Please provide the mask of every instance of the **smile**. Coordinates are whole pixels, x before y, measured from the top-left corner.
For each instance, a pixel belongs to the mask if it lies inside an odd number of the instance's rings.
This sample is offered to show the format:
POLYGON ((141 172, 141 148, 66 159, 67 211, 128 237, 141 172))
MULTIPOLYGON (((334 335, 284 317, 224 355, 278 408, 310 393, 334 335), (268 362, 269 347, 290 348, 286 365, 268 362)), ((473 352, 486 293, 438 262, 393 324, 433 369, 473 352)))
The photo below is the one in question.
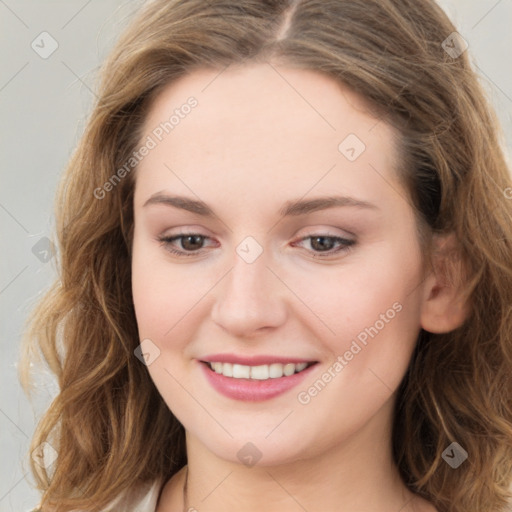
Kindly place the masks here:
POLYGON ((235 379, 246 379, 263 380, 287 377, 301 372, 314 363, 288 363, 284 364, 280 363, 265 364, 256 366, 218 362, 209 362, 210 368, 218 374, 235 379))
POLYGON ((213 389, 225 397, 235 400, 251 402, 268 400, 283 394, 295 387, 305 379, 317 365, 318 361, 307 361, 298 359, 294 361, 287 358, 280 358, 264 356, 248 358, 224 355, 208 358, 213 360, 198 360, 199 365, 206 380, 213 389))

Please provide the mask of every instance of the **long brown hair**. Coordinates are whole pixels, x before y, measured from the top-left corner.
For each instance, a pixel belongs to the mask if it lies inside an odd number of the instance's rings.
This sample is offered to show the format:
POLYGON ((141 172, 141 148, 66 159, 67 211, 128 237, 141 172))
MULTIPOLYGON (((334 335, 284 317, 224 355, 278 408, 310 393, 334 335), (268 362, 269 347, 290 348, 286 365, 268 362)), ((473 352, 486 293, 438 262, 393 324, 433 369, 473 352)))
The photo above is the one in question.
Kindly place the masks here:
POLYGON ((421 233, 453 233, 458 241, 457 256, 466 268, 465 290, 472 312, 462 327, 442 335, 421 330, 410 366, 399 389, 393 432, 393 456, 407 487, 433 503, 440 512, 503 511, 511 496, 512 460, 512 188, 500 140, 503 136, 477 76, 451 22, 434 0, 186 0, 155 0, 147 3, 132 20, 104 65, 97 100, 81 140, 61 181, 56 203, 59 277, 29 318, 21 380, 29 390, 29 364, 40 352, 57 377, 60 391, 37 427, 31 449, 47 441, 58 451, 58 458, 47 470, 32 462, 32 469, 43 494, 43 510, 94 510, 129 488, 158 479, 168 479, 187 463, 183 428, 161 398, 146 369, 133 354, 140 341, 131 296, 131 259, 134 171, 129 172, 102 197, 98 191, 127 162, 140 143, 142 125, 150 103, 163 87, 196 68, 222 69, 233 64, 270 61, 326 74, 365 97, 377 118, 399 129, 400 173, 415 208, 421 233), (442 459, 442 452, 454 441, 468 452, 468 459, 455 470, 442 459))

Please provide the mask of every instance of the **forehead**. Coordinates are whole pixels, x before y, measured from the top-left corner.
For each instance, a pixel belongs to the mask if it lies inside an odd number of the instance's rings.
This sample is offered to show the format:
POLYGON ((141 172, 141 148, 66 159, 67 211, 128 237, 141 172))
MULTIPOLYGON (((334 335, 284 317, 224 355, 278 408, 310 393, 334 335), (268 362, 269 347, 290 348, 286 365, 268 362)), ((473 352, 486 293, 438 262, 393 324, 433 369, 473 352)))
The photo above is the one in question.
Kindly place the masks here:
POLYGON ((157 144, 140 163, 137 170, 137 180, 146 193, 152 193, 176 182, 177 176, 182 176, 193 189, 216 190, 220 181, 226 189, 232 188, 254 194, 272 188, 273 193, 296 189, 296 194, 302 195, 315 186, 315 192, 330 192, 334 184, 349 189, 365 187, 370 194, 383 185, 383 175, 394 181, 392 170, 396 167, 392 128, 369 115, 364 99, 326 75, 308 70, 285 68, 266 63, 218 70, 196 70, 164 88, 153 102, 145 120, 143 140, 151 136, 157 144), (182 108, 191 97, 198 103, 192 108, 182 108))
MULTIPOLYGON (((186 123, 181 123, 180 130, 173 130, 172 136, 179 136, 179 132, 186 132, 188 125, 196 131, 201 127, 214 129, 210 132, 210 140, 216 140, 216 135, 232 133, 234 128, 244 128, 238 135, 256 136, 260 137, 266 134, 273 139, 284 128, 297 134, 302 133, 312 136, 326 137, 330 134, 339 137, 352 128, 362 140, 378 137, 386 131, 385 124, 372 134, 377 120, 369 114, 366 102, 362 97, 327 75, 310 70, 286 68, 266 63, 226 68, 222 70, 196 70, 167 85, 154 101, 146 118, 145 129, 150 129, 169 117, 174 109, 179 109, 191 96, 197 99, 199 108, 194 108, 186 123)), ((282 133, 284 139, 287 133, 282 133)))

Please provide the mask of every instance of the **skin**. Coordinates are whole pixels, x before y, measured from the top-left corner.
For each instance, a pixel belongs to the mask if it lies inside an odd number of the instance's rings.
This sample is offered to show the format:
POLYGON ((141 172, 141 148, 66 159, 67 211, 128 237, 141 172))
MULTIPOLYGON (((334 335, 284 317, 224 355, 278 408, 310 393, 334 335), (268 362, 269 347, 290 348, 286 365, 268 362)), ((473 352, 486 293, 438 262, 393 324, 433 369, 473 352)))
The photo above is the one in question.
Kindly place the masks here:
MULTIPOLYGON (((134 303, 141 341, 148 338, 161 353, 147 368, 164 400, 186 429, 188 460, 188 505, 201 512, 275 510, 294 512, 306 510, 387 512, 436 511, 429 503, 410 492, 400 479, 391 456, 392 413, 398 387, 406 371, 420 328, 437 332, 450 331, 462 323, 466 313, 458 301, 457 291, 445 286, 434 272, 425 274, 417 238, 414 211, 397 176, 392 127, 369 116, 360 97, 320 73, 265 64, 251 65, 219 71, 197 70, 165 88, 152 105, 146 118, 143 140, 191 95, 200 103, 144 157, 137 169, 134 201, 135 223, 132 270, 134 303), (220 395, 205 379, 198 359, 212 353, 263 354, 298 357, 319 362, 306 382, 269 401, 243 402, 220 395), (348 350, 357 335, 372 325, 397 302, 403 307, 307 405, 297 401, 298 392, 306 390, 348 350), (287 200, 345 194, 374 204, 374 209, 345 206, 284 218, 277 213, 287 200), (205 201, 217 215, 211 219, 164 204, 143 205, 151 196, 159 192, 205 201), (349 249, 321 259, 321 248, 305 237, 322 235, 357 240, 349 249), (351 132, 364 142, 366 150, 351 163, 337 148, 351 132), (248 264, 235 250, 246 236, 252 236, 264 250, 254 262, 248 264), (261 459, 252 468, 241 463, 236 453, 249 441, 261 451, 261 459), (183 238, 165 246, 157 238, 191 232, 208 237, 191 249, 183 238), (169 245, 184 252, 194 250, 201 254, 182 258, 168 252, 169 245)), ((164 485, 157 512, 183 510, 184 470, 164 485)), ((438 242, 449 246, 449 238, 438 242)))

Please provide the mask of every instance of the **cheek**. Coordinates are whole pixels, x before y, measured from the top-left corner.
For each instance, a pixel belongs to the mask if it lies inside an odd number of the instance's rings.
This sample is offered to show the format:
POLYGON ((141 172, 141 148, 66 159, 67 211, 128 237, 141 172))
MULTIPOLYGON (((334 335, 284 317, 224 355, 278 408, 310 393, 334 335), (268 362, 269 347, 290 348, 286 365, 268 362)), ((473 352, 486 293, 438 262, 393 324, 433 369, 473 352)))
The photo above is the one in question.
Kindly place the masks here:
POLYGON ((387 331, 397 338, 410 338, 410 334, 419 326, 419 305, 416 287, 420 281, 420 254, 414 246, 403 247, 397 243, 385 242, 375 245, 364 253, 351 255, 337 265, 319 265, 315 268, 281 270, 283 278, 304 305, 297 304, 296 312, 303 311, 302 317, 318 334, 325 333, 322 337, 328 344, 330 349, 337 352, 348 349, 351 340, 359 335, 362 340, 374 333, 376 328, 379 334, 387 331), (406 336, 398 336, 402 331, 406 336))
POLYGON ((167 288, 166 276, 159 272, 158 262, 150 262, 144 254, 143 249, 139 250, 135 242, 132 261, 132 290, 134 305, 139 332, 141 338, 160 338, 165 331, 171 327, 170 321, 171 321, 172 310, 169 306, 172 299, 173 288, 167 288))
POLYGON ((148 366, 148 371, 159 392, 173 412, 181 412, 190 409, 190 396, 183 392, 183 384, 189 392, 194 392, 194 380, 187 377, 190 367, 181 355, 186 349, 187 343, 194 335, 194 329, 197 325, 196 316, 201 314, 201 303, 197 302, 208 291, 208 284, 199 278, 197 271, 193 272, 185 265, 173 265, 168 262, 163 249, 134 238, 132 265, 132 291, 137 324, 140 340, 151 339, 150 350, 157 355, 148 366))
MULTIPOLYGON (((419 294, 414 292, 415 276, 413 270, 407 275, 385 264, 387 274, 372 266, 364 267, 365 272, 359 273, 355 271, 344 275, 346 285, 325 296, 323 320, 337 333, 326 335, 321 339, 331 355, 318 373, 298 389, 296 395, 297 413, 294 418, 297 424, 306 425, 313 418, 325 427, 322 431, 323 443, 328 446, 361 429, 388 401, 395 392, 403 378, 408 367, 419 329, 419 294)), ((314 431, 306 444, 315 442, 314 431)))
POLYGON ((175 264, 170 263, 164 249, 157 244, 148 243, 144 240, 138 240, 136 236, 134 240, 132 263, 132 291, 137 322, 140 336, 152 338, 161 342, 173 334, 177 324, 186 323, 195 312, 193 307, 203 295, 207 292, 211 278, 207 280, 203 279, 203 273, 197 271, 197 265, 175 264))
POLYGON ((297 291, 322 321, 315 320, 317 326, 316 331, 329 354, 322 382, 322 373, 315 380, 304 385, 301 391, 305 392, 301 404, 309 400, 314 401, 315 414, 320 414, 334 403, 339 404, 341 410, 350 410, 364 418, 366 407, 378 408, 399 385, 407 369, 418 335, 421 297, 418 285, 421 278, 420 256, 414 247, 405 248, 392 244, 386 245, 382 244, 364 257, 334 272, 320 279, 310 274, 296 281, 297 291), (352 400, 355 396, 360 397, 357 404, 352 400), (309 394, 308 386, 314 386, 309 394))

